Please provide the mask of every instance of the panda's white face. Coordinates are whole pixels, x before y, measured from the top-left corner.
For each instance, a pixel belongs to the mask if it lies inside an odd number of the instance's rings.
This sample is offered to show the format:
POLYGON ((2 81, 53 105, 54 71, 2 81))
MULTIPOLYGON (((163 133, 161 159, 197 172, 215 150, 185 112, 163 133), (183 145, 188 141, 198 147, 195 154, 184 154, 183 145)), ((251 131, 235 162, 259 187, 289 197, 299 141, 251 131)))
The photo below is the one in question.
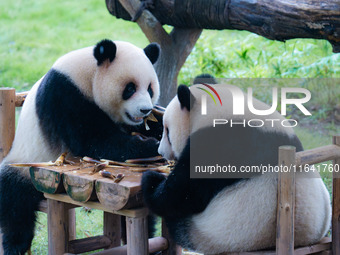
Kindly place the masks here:
POLYGON ((153 92, 151 82, 147 88, 144 86, 138 86, 132 82, 131 82, 126 85, 122 95, 123 99, 123 103, 120 111, 120 115, 125 123, 131 125, 135 125, 142 124, 143 120, 145 116, 149 115, 152 110, 153 106, 152 98, 153 96, 153 92))
POLYGON ((93 97, 96 104, 105 112, 109 115, 111 119, 117 123, 132 125, 138 125, 142 123, 144 118, 150 113, 159 96, 159 85, 157 75, 151 62, 143 50, 129 43, 125 42, 115 41, 116 49, 116 54, 113 61, 106 60, 98 66, 93 82, 93 97))
POLYGON ((166 109, 163 118, 163 126, 164 126, 162 138, 158 149, 158 153, 168 160, 178 159, 186 144, 188 138, 190 134, 190 122, 189 111, 181 106, 177 96, 169 103, 166 109))

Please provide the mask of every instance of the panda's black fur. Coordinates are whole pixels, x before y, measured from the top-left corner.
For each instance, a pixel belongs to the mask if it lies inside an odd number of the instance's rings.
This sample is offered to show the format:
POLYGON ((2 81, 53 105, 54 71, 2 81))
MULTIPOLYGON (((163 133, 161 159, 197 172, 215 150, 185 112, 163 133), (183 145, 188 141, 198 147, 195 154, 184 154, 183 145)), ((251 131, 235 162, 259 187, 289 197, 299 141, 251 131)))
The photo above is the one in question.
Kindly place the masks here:
MULTIPOLYGON (((60 153, 66 150, 73 156, 87 156, 99 159, 104 158, 121 161, 131 158, 148 157, 158 155, 157 150, 162 131, 162 122, 161 117, 157 116, 158 122, 147 122, 152 130, 146 130, 144 125, 132 126, 114 122, 107 114, 81 92, 69 75, 52 68, 42 79, 35 98, 35 109, 39 122, 36 128, 40 128, 45 141, 48 141, 49 150, 60 153), (132 137, 133 130, 151 138, 146 139, 137 135, 132 137)), ((0 223, 3 241, 4 255, 11 255, 24 254, 30 248, 33 237, 37 211, 40 203, 44 198, 42 194, 35 189, 24 170, 6 165, 8 163, 21 163, 19 162, 7 162, 6 157, 0 167, 0 223)), ((103 40, 94 47, 94 57, 99 65, 105 65, 106 60, 112 62, 116 54, 116 47, 113 41, 103 40)), ((159 45, 151 44, 143 50, 152 64, 156 61, 159 55, 159 45)), ((153 235, 154 230, 153 217, 149 217, 149 234, 153 235)), ((31 130, 27 130, 28 137, 31 130)))
MULTIPOLYGON (((202 148, 200 149, 207 151, 214 150, 216 142, 223 144, 223 155, 230 155, 227 162, 238 169, 242 166, 251 166, 270 165, 274 166, 278 164, 278 147, 282 145, 291 145, 296 147, 296 151, 304 150, 301 143, 297 137, 278 132, 266 133, 254 128, 244 127, 240 125, 231 126, 223 126, 223 136, 219 136, 219 141, 216 141, 216 129, 219 127, 208 127, 199 130, 190 135, 182 152, 174 168, 167 178, 162 174, 155 172, 147 172, 143 174, 142 181, 143 196, 146 203, 152 212, 164 218, 170 233, 176 242, 186 248, 195 249, 189 238, 189 230, 192 216, 204 211, 208 205, 217 194, 225 188, 250 179, 233 178, 227 179, 196 179, 190 178, 190 140, 201 140, 202 148), (214 144, 210 142, 214 140, 214 144)), ((188 87, 182 85, 178 87, 178 92, 177 96, 181 106, 182 110, 190 110, 194 101, 188 87)))

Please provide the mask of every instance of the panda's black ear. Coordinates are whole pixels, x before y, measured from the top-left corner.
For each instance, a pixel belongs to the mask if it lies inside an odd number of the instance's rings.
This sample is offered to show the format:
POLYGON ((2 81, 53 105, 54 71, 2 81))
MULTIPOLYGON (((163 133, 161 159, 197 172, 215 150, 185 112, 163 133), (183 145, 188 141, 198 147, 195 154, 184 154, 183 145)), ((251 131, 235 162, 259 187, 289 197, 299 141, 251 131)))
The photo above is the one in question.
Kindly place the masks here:
POLYGON ((116 55, 116 51, 117 49, 115 44, 113 41, 106 39, 105 39, 101 41, 97 43, 97 44, 94 48, 93 54, 97 61, 97 65, 100 66, 105 60, 109 60, 111 62, 113 61, 116 55))
POLYGON ((181 85, 178 87, 177 94, 178 98, 180 102, 182 110, 184 108, 185 108, 189 111, 191 110, 194 104, 196 99, 195 98, 190 91, 189 87, 188 87, 185 85, 181 85))
POLYGON ((144 48, 144 52, 151 62, 153 64, 158 60, 160 53, 160 46, 156 43, 151 43, 146 47, 144 48))

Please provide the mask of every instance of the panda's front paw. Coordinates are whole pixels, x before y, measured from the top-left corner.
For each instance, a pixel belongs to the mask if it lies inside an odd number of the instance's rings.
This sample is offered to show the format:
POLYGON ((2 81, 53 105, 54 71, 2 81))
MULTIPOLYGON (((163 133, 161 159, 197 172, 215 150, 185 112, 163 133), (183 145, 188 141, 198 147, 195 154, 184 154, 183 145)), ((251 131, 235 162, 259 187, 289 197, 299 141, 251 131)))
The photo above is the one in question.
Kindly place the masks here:
POLYGON ((155 190, 159 185, 161 183, 166 179, 164 175, 157 172, 152 171, 148 171, 144 173, 143 174, 141 183, 142 185, 142 190, 145 196, 151 193, 154 193, 155 190))

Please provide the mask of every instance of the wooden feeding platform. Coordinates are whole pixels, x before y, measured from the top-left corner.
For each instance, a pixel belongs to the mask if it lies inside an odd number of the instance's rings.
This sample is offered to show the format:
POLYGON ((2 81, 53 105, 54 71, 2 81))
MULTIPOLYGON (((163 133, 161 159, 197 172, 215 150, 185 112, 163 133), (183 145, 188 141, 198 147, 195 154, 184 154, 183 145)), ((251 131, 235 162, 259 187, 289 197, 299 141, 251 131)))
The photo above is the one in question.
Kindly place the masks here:
MULTIPOLYGON (((93 163, 85 162, 79 158, 74 160, 72 164, 63 164, 60 166, 55 165, 51 166, 30 166, 30 174, 33 184, 37 190, 47 194, 61 194, 66 193, 73 201, 83 203, 91 201, 97 201, 105 207, 113 211, 138 207, 143 205, 143 201, 141 193, 141 182, 142 172, 147 171, 149 167, 131 167, 118 165, 105 168, 105 166, 101 167, 106 175, 103 176, 102 171, 98 171, 98 163, 93 163), (123 178, 118 181, 113 176, 122 176, 123 178)), ((163 163, 157 163, 157 166, 167 166, 163 159, 163 163)), ((155 165, 150 165, 151 168, 155 165)))

